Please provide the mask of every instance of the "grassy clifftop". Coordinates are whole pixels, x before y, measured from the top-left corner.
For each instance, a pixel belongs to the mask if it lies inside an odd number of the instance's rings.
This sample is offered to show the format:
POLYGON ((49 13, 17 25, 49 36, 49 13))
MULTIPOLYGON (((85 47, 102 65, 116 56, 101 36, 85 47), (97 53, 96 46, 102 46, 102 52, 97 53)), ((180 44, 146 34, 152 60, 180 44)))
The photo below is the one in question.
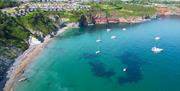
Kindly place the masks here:
POLYGON ((156 12, 156 7, 144 5, 140 5, 132 4, 122 3, 116 4, 118 3, 104 3, 100 4, 94 3, 89 3, 90 6, 91 4, 92 10, 96 10, 97 12, 99 11, 103 11, 107 13, 108 14, 110 15, 108 16, 117 17, 122 17, 137 16, 141 16, 150 15, 154 15, 157 11, 156 12))
POLYGON ((22 42, 27 43, 28 38, 30 34, 35 35, 37 31, 43 33, 43 35, 46 35, 51 32, 57 29, 56 25, 55 27, 55 22, 47 16, 40 13, 33 13, 26 16, 20 17, 13 17, 5 15, 0 12, 0 40, 3 41, 12 41, 7 43, 9 44, 12 43, 12 45, 19 47, 24 49, 23 46, 19 46, 22 42))
POLYGON ((37 34, 40 32, 45 36, 50 33, 57 30, 57 22, 52 20, 48 15, 45 15, 40 12, 30 14, 26 16, 18 17, 13 17, 5 15, 0 12, 0 81, 2 80, 3 76, 12 62, 13 62, 16 57, 18 56, 25 50, 29 47, 28 41, 29 35, 38 36, 36 37, 40 36, 37 34))
POLYGON ((49 16, 40 12, 33 12, 35 13, 31 13, 25 16, 19 17, 17 19, 20 23, 21 24, 25 27, 33 31, 30 31, 33 33, 37 31, 41 32, 45 35, 46 35, 51 32, 58 29, 57 28, 55 25, 55 23, 51 18, 50 20, 49 16))
POLYGON ((28 30, 22 25, 20 24, 19 23, 16 19, 17 18, 6 16, 8 15, 3 15, 0 11, 0 40, 5 42, 2 44, 6 44, 6 41, 8 41, 7 44, 10 45, 16 45, 16 46, 21 48, 22 46, 19 45, 23 43, 20 41, 22 41, 26 42, 24 41, 28 38, 29 34, 28 30))

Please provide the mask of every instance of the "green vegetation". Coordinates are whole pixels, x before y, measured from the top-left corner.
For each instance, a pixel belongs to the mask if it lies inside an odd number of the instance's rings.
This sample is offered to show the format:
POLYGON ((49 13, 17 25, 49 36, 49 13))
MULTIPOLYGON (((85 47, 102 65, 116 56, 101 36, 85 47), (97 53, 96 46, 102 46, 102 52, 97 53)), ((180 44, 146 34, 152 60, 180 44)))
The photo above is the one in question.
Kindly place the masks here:
POLYGON ((81 15, 86 14, 88 14, 88 11, 86 10, 80 10, 78 11, 74 11, 64 12, 60 12, 59 15, 63 18, 68 18, 69 20, 69 22, 78 22, 81 15))
POLYGON ((84 11, 80 11, 78 12, 72 11, 70 12, 32 12, 25 16, 17 17, 11 17, 1 13, 3 12, 0 12, 0 51, 1 52, 0 56, 7 56, 7 58, 15 58, 17 55, 10 49, 11 47, 19 49, 24 50, 28 48, 28 39, 30 34, 38 37, 40 32, 45 36, 52 32, 57 30, 57 27, 59 23, 60 19, 59 17, 64 18, 68 18, 69 20, 69 22, 73 22, 78 21, 80 15, 86 12, 84 11), (55 18, 58 17, 58 18, 54 20, 51 18, 55 18))
POLYGON ((3 15, 0 11, 0 82, 3 78, 3 76, 8 68, 6 67, 10 66, 10 62, 11 64, 15 58, 21 53, 28 48, 27 39, 29 34, 30 34, 26 28, 25 28, 16 21, 14 17, 10 17, 6 15, 3 15))
POLYGON ((175 4, 176 7, 180 8, 180 4, 175 4))
POLYGON ((0 9, 9 7, 13 7, 19 5, 19 3, 15 1, 9 0, 0 0, 0 9))
POLYGON ((124 5, 118 5, 123 7, 122 8, 119 13, 121 16, 141 16, 150 15, 154 15, 156 13, 156 9, 155 8, 151 6, 138 5, 126 4, 122 4, 124 5))
POLYGON ((29 34, 27 29, 25 28, 16 21, 14 17, 10 17, 6 15, 3 15, 0 11, 0 42, 4 42, 2 43, 6 46, 15 46, 19 48, 25 49, 27 48, 27 44, 26 44, 24 39, 27 39, 29 34), (26 46, 24 45, 25 43, 26 45, 26 46))
POLYGON ((84 9, 77 11, 68 11, 54 12, 42 12, 40 13, 47 16, 52 15, 57 15, 61 18, 63 19, 63 18, 68 20, 65 22, 78 22, 81 15, 85 14, 89 14, 90 12, 87 10, 82 10, 84 9))
MULTIPOLYGON (((45 36, 50 33, 57 30, 57 25, 60 24, 56 21, 58 21, 58 19, 54 21, 46 14, 41 13, 43 12, 34 12, 29 14, 25 16, 19 17, 13 17, 3 14, 0 10, 0 64, 0 82, 2 79, 4 74, 8 68, 7 68, 14 60, 20 54, 29 47, 28 40, 29 36, 31 35, 35 36, 39 38, 39 34, 37 33, 41 33, 45 36)), ((53 15, 52 18, 54 18, 53 15)))
POLYGON ((99 4, 95 3, 89 3, 89 4, 92 8, 93 6, 92 11, 100 12, 98 11, 103 11, 107 13, 107 14, 111 14, 108 16, 117 17, 121 17, 119 16, 123 17, 136 16, 140 16, 153 15, 157 12, 156 11, 155 7, 144 5, 131 4, 123 3, 103 3, 99 4))
POLYGON ((149 2, 162 4, 179 4, 180 2, 180 1, 176 0, 149 0, 149 2))
POLYGON ((12 59, 16 58, 18 53, 17 54, 17 50, 22 51, 27 49, 29 44, 28 43, 28 39, 30 34, 38 37, 38 33, 40 32, 45 36, 50 33, 57 30, 57 28, 55 22, 47 16, 41 13, 37 12, 32 13, 26 16, 20 17, 12 17, 5 15, 0 12, 0 52, 1 52, 0 56, 0 60, 5 57, 5 58, 12 59))
POLYGON ((37 31, 41 32, 45 35, 47 35, 51 32, 55 30, 57 30, 57 28, 51 19, 47 16, 40 12, 35 12, 31 13, 25 16, 19 17, 17 19, 20 23, 21 24, 25 27, 32 30, 31 32, 35 32, 37 31))

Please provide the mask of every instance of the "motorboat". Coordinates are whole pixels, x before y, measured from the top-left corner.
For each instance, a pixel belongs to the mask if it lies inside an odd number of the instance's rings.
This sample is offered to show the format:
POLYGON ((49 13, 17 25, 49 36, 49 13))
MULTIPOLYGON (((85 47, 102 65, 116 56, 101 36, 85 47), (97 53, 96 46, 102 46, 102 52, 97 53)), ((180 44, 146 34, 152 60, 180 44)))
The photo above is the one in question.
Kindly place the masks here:
POLYGON ((99 39, 97 39, 96 42, 101 42, 101 40, 99 39))
POLYGON ((88 26, 93 26, 95 24, 88 24, 88 26))
POLYGON ((145 19, 145 21, 151 21, 151 19, 145 19))
POLYGON ((112 30, 110 29, 105 30, 108 32, 109 32, 112 30))
POLYGON ((123 31, 126 31, 126 28, 122 28, 123 31))
POLYGON ((126 70, 127 72, 127 68, 123 68, 124 73, 126 70))
POLYGON ((156 40, 160 40, 160 37, 156 36, 158 37, 153 38, 156 40))
POLYGON ((114 36, 111 36, 111 39, 116 39, 118 37, 114 36))
POLYGON ((163 51, 163 49, 155 47, 154 48, 153 46, 151 50, 155 53, 161 53, 159 52, 163 51))
POLYGON ((97 49, 96 54, 98 54, 102 51, 98 50, 97 49))

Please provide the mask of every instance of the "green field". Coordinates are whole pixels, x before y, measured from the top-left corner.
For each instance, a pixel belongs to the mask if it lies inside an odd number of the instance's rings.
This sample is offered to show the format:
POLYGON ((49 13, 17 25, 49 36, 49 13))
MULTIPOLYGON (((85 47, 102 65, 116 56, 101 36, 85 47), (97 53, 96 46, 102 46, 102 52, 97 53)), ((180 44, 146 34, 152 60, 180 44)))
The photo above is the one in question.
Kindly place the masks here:
POLYGON ((154 15, 156 12, 156 8, 154 6, 142 5, 126 4, 127 3, 116 4, 112 4, 106 3, 108 4, 101 4, 91 3, 88 5, 91 5, 92 9, 93 10, 98 12, 99 11, 103 11, 107 13, 111 16, 118 17, 124 17, 135 16, 139 16, 154 15))

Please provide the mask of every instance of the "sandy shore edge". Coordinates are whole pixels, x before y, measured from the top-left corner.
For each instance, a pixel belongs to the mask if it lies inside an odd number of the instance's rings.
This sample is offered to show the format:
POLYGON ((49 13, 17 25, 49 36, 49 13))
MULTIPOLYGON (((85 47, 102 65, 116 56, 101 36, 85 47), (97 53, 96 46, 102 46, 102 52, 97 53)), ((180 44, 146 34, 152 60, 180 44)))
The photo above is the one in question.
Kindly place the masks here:
MULTIPOLYGON (((16 82, 20 79, 17 78, 22 75, 26 67, 31 63, 32 63, 33 59, 46 47, 49 42, 52 42, 50 41, 54 39, 55 38, 50 38, 49 35, 45 37, 44 42, 38 45, 30 46, 22 55, 18 57, 8 72, 7 78, 9 78, 5 85, 6 86, 2 89, 5 91, 14 91, 14 87, 16 82)), ((78 24, 74 23, 68 23, 67 26, 60 29, 58 31, 55 37, 61 34, 66 31, 66 30, 70 28, 74 28, 78 27, 78 24)))

